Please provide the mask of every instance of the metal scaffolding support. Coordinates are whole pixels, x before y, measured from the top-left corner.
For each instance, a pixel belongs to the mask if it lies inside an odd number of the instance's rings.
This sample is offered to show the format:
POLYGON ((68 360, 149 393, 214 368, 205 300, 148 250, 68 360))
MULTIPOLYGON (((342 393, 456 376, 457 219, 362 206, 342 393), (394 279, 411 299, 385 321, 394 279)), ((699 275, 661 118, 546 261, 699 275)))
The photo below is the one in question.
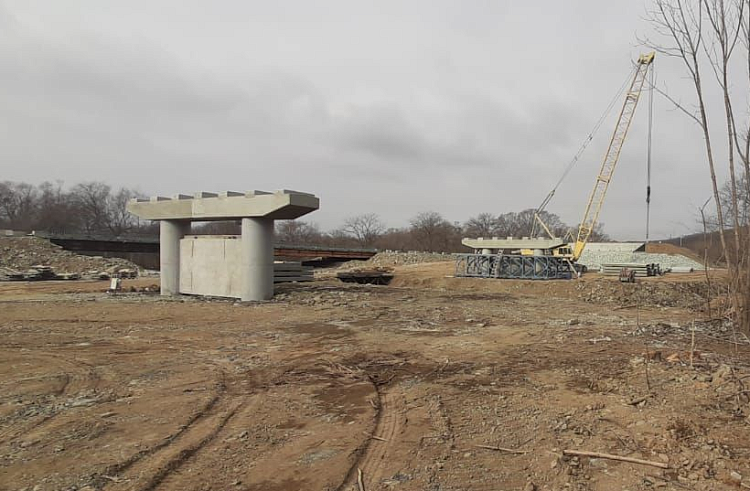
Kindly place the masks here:
POLYGON ((564 258, 552 256, 491 255, 479 254, 456 254, 456 277, 496 278, 513 279, 546 280, 551 279, 569 279, 575 276, 575 272, 571 267, 571 263, 564 258))

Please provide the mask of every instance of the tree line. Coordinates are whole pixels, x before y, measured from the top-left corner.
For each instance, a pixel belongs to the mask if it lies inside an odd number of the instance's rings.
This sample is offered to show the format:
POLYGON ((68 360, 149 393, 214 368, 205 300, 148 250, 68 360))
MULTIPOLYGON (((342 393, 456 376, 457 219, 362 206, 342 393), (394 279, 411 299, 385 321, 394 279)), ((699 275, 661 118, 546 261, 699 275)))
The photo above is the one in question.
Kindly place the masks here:
MULTIPOLYGON (((495 237, 501 238, 530 236, 534 219, 535 209, 528 209, 518 212, 510 212, 499 214, 481 213, 462 223, 449 221, 438 212, 430 211, 419 213, 410 219, 408 226, 399 228, 388 228, 376 214, 364 214, 351 217, 345 220, 342 227, 329 232, 323 232, 313 223, 297 220, 277 223, 276 229, 277 241, 284 243, 304 243, 324 245, 343 245, 347 246, 396 250, 410 250, 444 252, 462 252, 467 250, 461 244, 462 238, 495 237)), ((558 237, 574 241, 577 228, 564 223, 558 215, 543 210, 539 215, 553 234, 558 237)), ((592 235, 591 241, 607 241, 609 238, 600 223, 592 235)))
POLYGON ((138 218, 126 212, 126 204, 132 197, 144 197, 138 191, 123 187, 115 189, 103 182, 86 182, 77 184, 66 190, 61 182, 44 182, 36 186, 28 183, 4 181, 0 183, 0 228, 27 231, 39 230, 54 233, 118 236, 133 233, 148 233, 156 230, 151 224, 139 222, 138 218))
MULTIPOLYGON (((36 186, 28 183, 4 181, 0 183, 0 228, 27 231, 44 231, 52 233, 107 236, 158 235, 158 226, 148 221, 141 221, 126 211, 128 199, 145 196, 138 191, 124 187, 114 188, 102 182, 86 182, 77 184, 67 189, 60 183, 45 182, 36 186)), ((388 227, 377 214, 369 213, 349 217, 336 230, 324 231, 313 222, 301 220, 276 221, 276 242, 288 244, 448 252, 462 251, 461 239, 465 237, 521 237, 530 235, 534 218, 534 209, 498 214, 482 213, 470 218, 463 223, 450 221, 438 212, 430 211, 419 213, 410 219, 408 226, 398 228, 388 227)), ((239 234, 239 224, 234 222, 213 222, 194 225, 194 234, 239 234)), ((556 214, 544 211, 539 215, 555 236, 572 238, 577 229, 566 225, 556 214)), ((591 240, 609 240, 600 225, 591 240)))

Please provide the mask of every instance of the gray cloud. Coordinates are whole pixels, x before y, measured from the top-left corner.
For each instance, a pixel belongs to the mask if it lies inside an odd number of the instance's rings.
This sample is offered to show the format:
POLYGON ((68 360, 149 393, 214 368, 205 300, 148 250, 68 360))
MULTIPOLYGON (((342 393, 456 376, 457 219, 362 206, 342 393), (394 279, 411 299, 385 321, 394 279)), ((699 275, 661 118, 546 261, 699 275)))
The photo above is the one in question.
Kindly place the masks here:
MULTIPOLYGON (((69 183, 93 179, 140 188, 143 192, 164 194, 204 189, 296 188, 320 195, 324 206, 310 218, 327 227, 337 226, 348 214, 376 211, 392 226, 404 225, 418 211, 433 209, 456 221, 486 211, 498 213, 530 207, 540 202, 589 131, 638 54, 633 32, 644 29, 641 6, 626 0, 612 2, 542 3, 386 2, 375 5, 355 2, 273 4, 266 2, 112 2, 48 1, 0 4, 0 160, 4 179, 32 181, 62 179, 69 183)), ((708 189, 698 133, 686 119, 661 102, 657 105, 654 235, 681 233, 673 223, 692 221, 692 203, 708 189)), ((641 111, 628 141, 602 217, 611 232, 627 238, 640 238, 645 168, 645 111, 641 111)), ((614 122, 606 124, 583 159, 561 188, 552 207, 571 223, 578 222, 614 122)), ((669 81, 674 92, 690 97, 678 65, 670 60, 657 60, 660 79, 669 81)))

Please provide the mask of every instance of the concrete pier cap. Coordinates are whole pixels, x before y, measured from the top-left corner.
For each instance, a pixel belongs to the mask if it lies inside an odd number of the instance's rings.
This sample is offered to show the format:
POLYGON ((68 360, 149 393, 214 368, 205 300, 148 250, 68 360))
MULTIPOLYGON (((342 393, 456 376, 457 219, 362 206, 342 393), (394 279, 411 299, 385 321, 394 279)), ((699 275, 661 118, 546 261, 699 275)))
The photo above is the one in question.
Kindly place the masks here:
POLYGON ((242 222, 242 235, 241 260, 237 267, 241 269, 241 301, 258 301, 272 299, 274 274, 273 240, 274 220, 295 219, 319 209, 319 199, 313 194, 284 189, 271 192, 260 191, 238 192, 229 191, 218 193, 198 192, 191 195, 179 194, 171 198, 158 196, 145 199, 132 199, 127 205, 127 210, 142 219, 160 221, 160 249, 161 295, 179 295, 181 261, 180 256, 180 239, 190 234, 191 222, 196 221, 215 221, 238 220, 242 222))

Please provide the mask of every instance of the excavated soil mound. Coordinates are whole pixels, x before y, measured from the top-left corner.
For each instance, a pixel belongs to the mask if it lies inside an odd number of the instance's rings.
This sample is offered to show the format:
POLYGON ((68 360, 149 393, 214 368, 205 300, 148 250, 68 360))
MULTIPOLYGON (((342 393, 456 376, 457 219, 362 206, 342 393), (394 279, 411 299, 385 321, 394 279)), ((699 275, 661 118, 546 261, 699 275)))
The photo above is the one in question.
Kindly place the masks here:
POLYGON ((454 259, 452 254, 448 253, 435 253, 414 251, 410 252, 386 251, 382 251, 365 261, 356 260, 344 263, 335 268, 326 268, 315 272, 316 279, 326 279, 335 278, 338 273, 377 269, 378 270, 389 271, 398 266, 413 265, 420 265, 428 263, 437 263, 446 264, 452 267, 454 259))
POLYGON ((645 252, 652 253, 676 255, 681 255, 701 263, 703 262, 703 258, 690 249, 667 243, 650 243, 646 245, 645 252))
MULTIPOLYGON (((529 295, 560 299, 576 299, 590 302, 631 306, 681 307, 696 310, 703 310, 707 291, 704 272, 668 277, 644 278, 633 284, 620 283, 618 279, 590 273, 577 280, 550 280, 546 281, 469 278, 453 278, 454 267, 452 263, 443 262, 402 266, 395 268, 394 278, 389 285, 396 287, 416 287, 432 289, 444 289, 454 292, 462 291, 478 293, 496 293, 529 295)), ((714 289, 720 288, 724 278, 716 272, 714 280, 714 289)), ((717 297, 721 292, 714 291, 711 298, 717 297)))

